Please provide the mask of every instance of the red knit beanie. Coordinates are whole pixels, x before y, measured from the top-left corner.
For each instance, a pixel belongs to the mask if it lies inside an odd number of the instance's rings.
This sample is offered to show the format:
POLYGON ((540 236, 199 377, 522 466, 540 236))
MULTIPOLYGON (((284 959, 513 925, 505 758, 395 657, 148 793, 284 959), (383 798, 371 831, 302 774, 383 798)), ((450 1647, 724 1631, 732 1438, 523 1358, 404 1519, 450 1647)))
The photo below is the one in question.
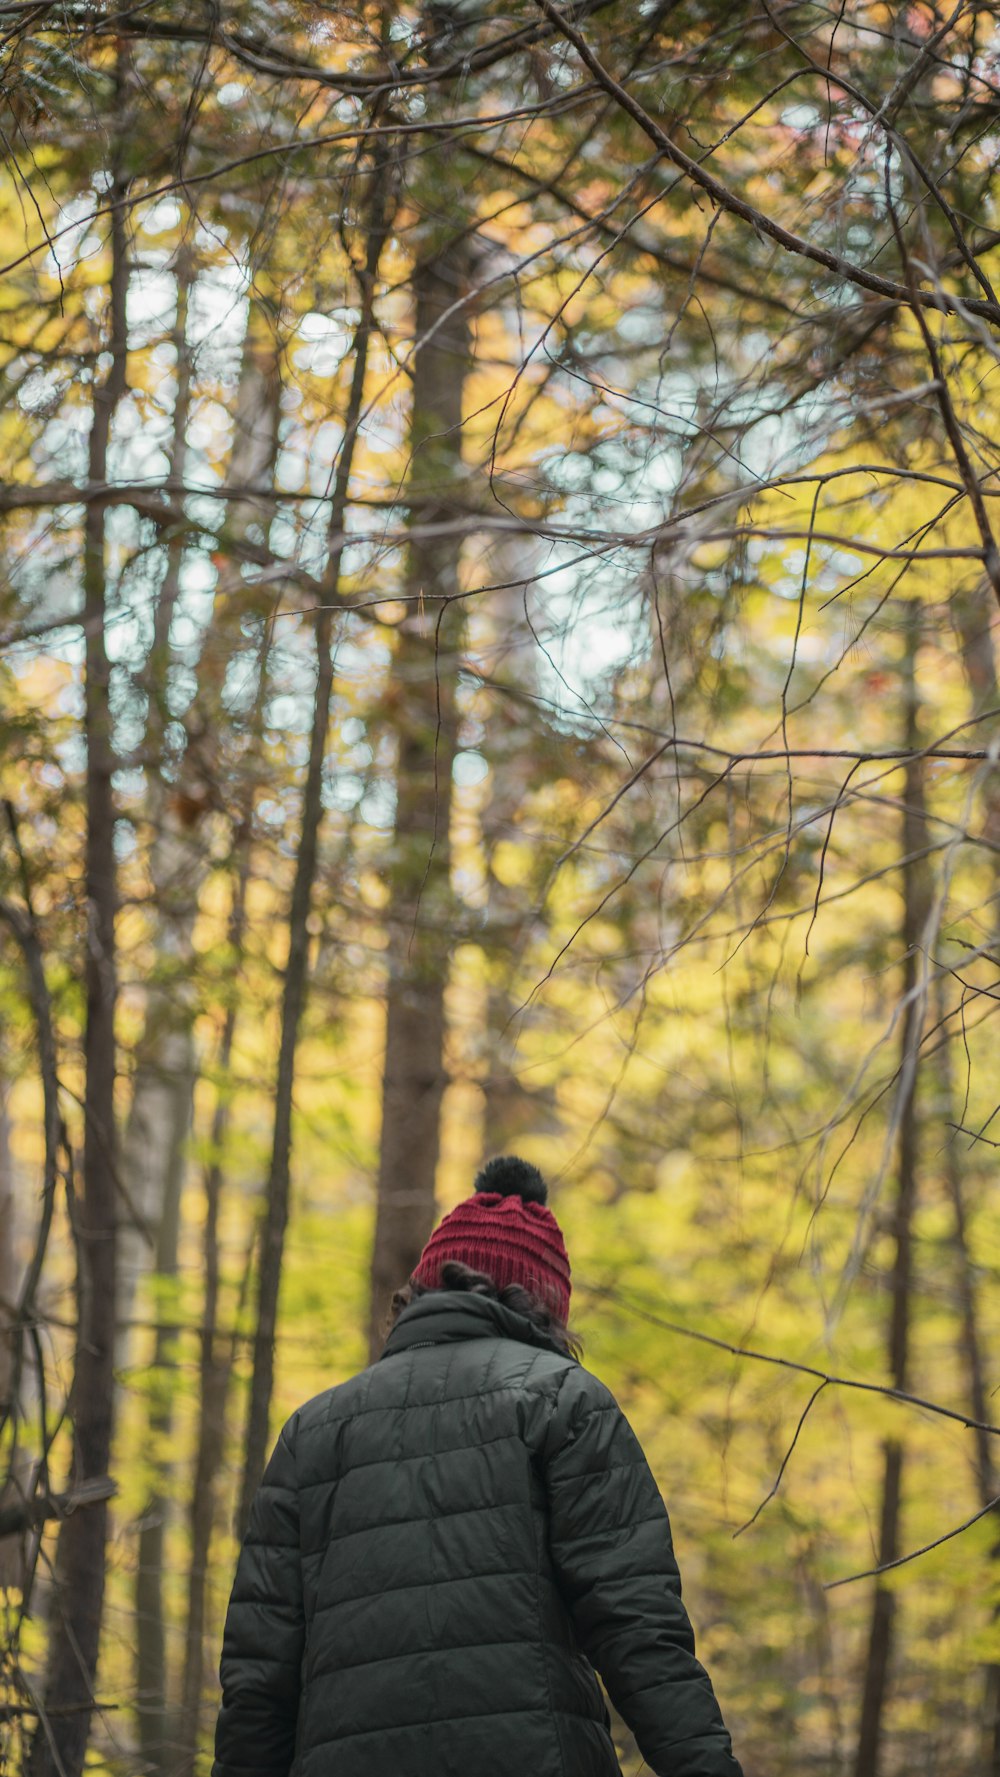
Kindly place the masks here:
POLYGON ((571 1287, 569 1259, 558 1223, 546 1205, 547 1187, 537 1168, 511 1155, 490 1160, 477 1176, 473 1194, 445 1216, 427 1241, 412 1279, 427 1288, 440 1288, 442 1266, 452 1260, 489 1275, 500 1289, 516 1283, 538 1297, 563 1325, 568 1318, 571 1287))

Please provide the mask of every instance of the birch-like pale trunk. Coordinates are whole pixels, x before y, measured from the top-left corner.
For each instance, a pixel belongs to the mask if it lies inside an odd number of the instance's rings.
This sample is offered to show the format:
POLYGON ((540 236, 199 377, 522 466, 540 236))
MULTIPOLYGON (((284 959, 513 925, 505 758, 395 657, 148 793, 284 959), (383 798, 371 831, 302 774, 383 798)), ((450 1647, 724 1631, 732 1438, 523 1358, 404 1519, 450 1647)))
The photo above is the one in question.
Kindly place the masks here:
MULTIPOLYGON (((152 945, 154 959, 147 984, 144 1029, 137 1046, 132 1101, 123 1144, 123 1172, 133 1213, 120 1235, 120 1320, 127 1326, 141 1281, 151 1268, 161 1220, 182 1175, 196 1070, 192 1039, 195 999, 192 980, 193 934, 202 888, 212 860, 202 826, 210 805, 211 760, 201 761, 202 736, 189 735, 182 755, 170 757, 170 776, 164 775, 162 755, 149 789, 154 836, 150 854, 152 945)), ((219 547, 238 545, 273 509, 273 473, 278 441, 279 400, 278 347, 271 331, 251 306, 240 376, 234 437, 228 477, 231 487, 250 490, 247 498, 227 501, 225 533, 219 547)), ((221 566, 215 602, 217 616, 209 623, 198 664, 198 691, 193 704, 200 709, 211 706, 221 673, 218 658, 221 631, 229 640, 238 635, 239 612, 231 609, 243 584, 238 562, 221 566)), ((157 717, 167 659, 161 651, 158 674, 150 687, 150 738, 162 746, 162 727, 157 717)), ((173 474, 180 472, 188 411, 187 400, 176 418, 173 474)), ((160 597, 171 593, 177 567, 172 549, 160 597)), ((172 1269, 168 1252, 161 1253, 160 1264, 172 1269)))
POLYGON ((539 645, 529 616, 537 603, 532 577, 542 564, 544 554, 537 540, 527 534, 502 535, 490 551, 488 575, 492 589, 475 613, 478 650, 490 682, 482 750, 491 769, 480 823, 487 873, 486 947, 488 958, 488 983, 485 1002, 483 1089, 484 1100, 483 1157, 517 1149, 521 1135, 555 1132, 556 1110, 549 1093, 526 1091, 517 1074, 517 1028, 511 1021, 516 1005, 509 972, 529 937, 524 890, 507 886, 492 865, 499 846, 519 836, 519 819, 533 779, 539 724, 544 720, 532 698, 539 692, 539 645))
MULTIPOLYGON (((153 966, 147 988, 145 1024, 137 1051, 132 1104, 124 1141, 124 1173, 135 1218, 122 1242, 123 1343, 128 1344, 128 1311, 136 1301, 151 1241, 154 1279, 171 1280, 177 1273, 182 1195, 197 1073, 193 1025, 197 1009, 194 932, 202 891, 212 860, 203 829, 209 799, 200 760, 200 742, 189 738, 184 754, 172 760, 171 779, 158 775, 151 788, 156 829, 149 863, 153 892, 153 966)), ((148 1423, 150 1487, 140 1522, 136 1576, 136 1709, 141 1755, 150 1773, 173 1771, 176 1761, 176 1725, 171 1719, 163 1591, 170 1496, 168 1455, 173 1421, 171 1390, 165 1385, 177 1335, 154 1295, 150 1307, 156 1324, 148 1423)), ((228 502, 225 537, 236 544, 273 506, 273 475, 277 450, 280 388, 277 343, 251 304, 240 375, 234 441, 229 468, 230 486, 248 490, 248 497, 228 502)), ((216 601, 222 620, 211 623, 199 667, 199 702, 208 705, 215 668, 207 649, 217 646, 217 630, 231 636, 239 616, 233 606, 241 583, 238 564, 222 566, 216 601)), ((178 398, 186 396, 175 417, 173 476, 182 474, 190 388, 186 378, 178 383, 178 398)), ((160 598, 173 588, 177 571, 172 552, 160 598)), ((167 631, 162 631, 160 672, 168 668, 167 631)), ((150 688, 151 712, 158 707, 156 683, 150 688)), ((150 733, 163 732, 154 720, 150 733)))

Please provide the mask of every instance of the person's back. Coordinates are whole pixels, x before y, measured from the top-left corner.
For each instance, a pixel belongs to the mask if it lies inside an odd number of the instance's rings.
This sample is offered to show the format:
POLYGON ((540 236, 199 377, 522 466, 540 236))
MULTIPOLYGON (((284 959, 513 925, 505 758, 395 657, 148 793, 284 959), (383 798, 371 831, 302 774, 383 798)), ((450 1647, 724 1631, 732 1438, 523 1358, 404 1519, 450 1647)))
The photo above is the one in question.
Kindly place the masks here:
POLYGON ((524 1313, 444 1255, 432 1286, 402 1308, 379 1362, 299 1409, 281 1435, 257 1499, 227 1618, 215 1777, 431 1777, 431 1773, 484 1777, 615 1777, 619 1771, 596 1667, 653 1771, 674 1777, 740 1777, 708 1678, 695 1658, 663 1504, 638 1443, 609 1392, 569 1354, 558 1327, 507 1288, 524 1313), (452 1279, 474 1287, 440 1288, 452 1279))

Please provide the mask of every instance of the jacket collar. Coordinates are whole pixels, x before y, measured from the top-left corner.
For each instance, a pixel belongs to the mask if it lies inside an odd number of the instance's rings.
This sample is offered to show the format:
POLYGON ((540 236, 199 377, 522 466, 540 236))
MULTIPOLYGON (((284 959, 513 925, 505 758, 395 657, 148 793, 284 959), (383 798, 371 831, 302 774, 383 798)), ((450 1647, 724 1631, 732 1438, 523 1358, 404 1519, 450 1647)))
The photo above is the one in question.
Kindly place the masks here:
POLYGON ((418 1345, 442 1344, 487 1337, 511 1339, 565 1355, 550 1336, 524 1316, 494 1299, 464 1291, 433 1290, 418 1298, 402 1310, 389 1335, 381 1358, 389 1357, 418 1345))

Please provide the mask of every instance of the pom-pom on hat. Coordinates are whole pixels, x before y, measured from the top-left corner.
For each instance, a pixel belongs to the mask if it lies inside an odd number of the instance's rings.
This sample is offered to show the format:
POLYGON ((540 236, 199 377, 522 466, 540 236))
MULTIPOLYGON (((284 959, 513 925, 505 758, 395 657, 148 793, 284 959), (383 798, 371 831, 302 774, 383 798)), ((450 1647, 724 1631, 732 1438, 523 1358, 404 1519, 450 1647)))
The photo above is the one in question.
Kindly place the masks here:
POLYGON ((475 1178, 474 1194, 445 1216, 426 1243, 412 1279, 427 1288, 440 1288, 442 1266, 455 1261, 489 1275, 500 1289, 516 1283, 536 1296, 563 1325, 568 1319, 571 1285, 569 1260, 560 1228, 547 1204, 547 1185, 537 1168, 514 1155, 491 1159, 475 1178))

